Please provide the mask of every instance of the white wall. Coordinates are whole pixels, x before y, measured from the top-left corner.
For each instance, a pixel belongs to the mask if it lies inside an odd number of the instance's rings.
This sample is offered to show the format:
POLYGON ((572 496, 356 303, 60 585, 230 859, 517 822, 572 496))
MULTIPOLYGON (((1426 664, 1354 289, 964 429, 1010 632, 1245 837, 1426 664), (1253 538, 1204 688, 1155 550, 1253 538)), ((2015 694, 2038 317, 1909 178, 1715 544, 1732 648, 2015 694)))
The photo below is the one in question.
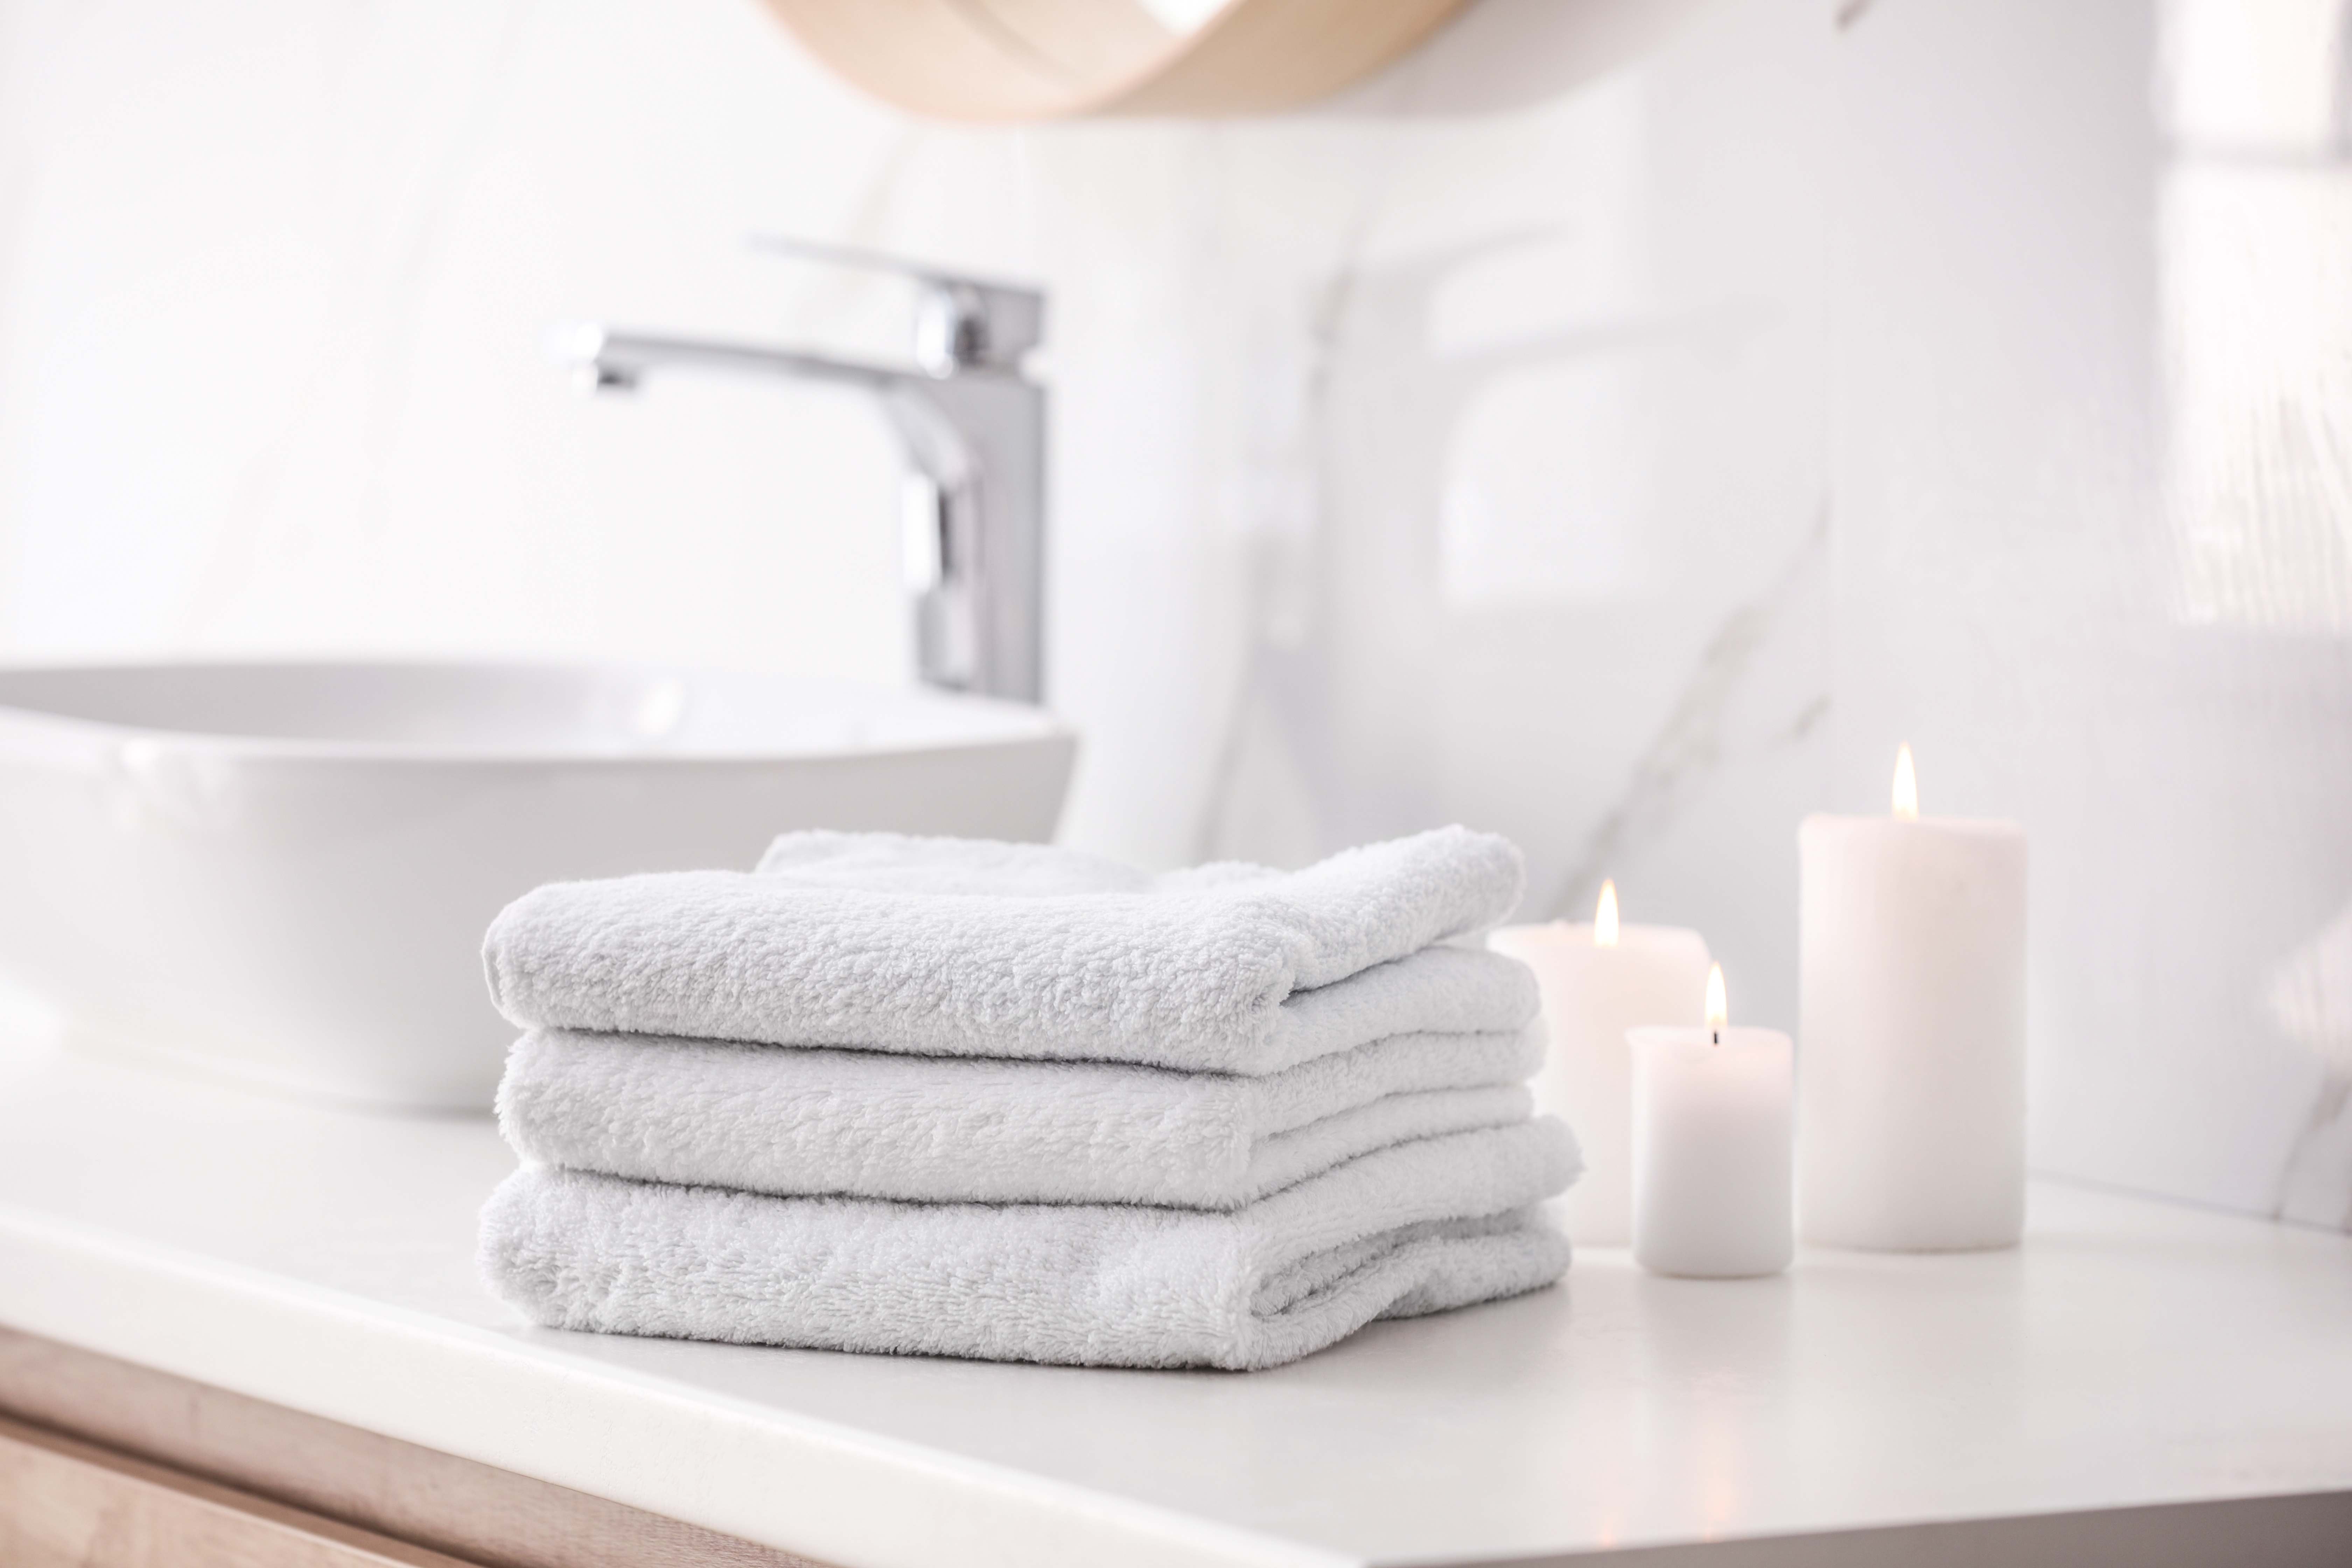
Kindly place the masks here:
POLYGON ((1052 292, 1054 700, 1088 737, 1065 832, 1075 842, 1156 863, 1231 853, 1296 862, 1349 841, 1459 817, 1505 830, 1528 846, 1541 907, 1579 907, 1613 873, 1633 917, 1715 928, 1755 1016, 1791 1014, 1791 820, 1825 758, 1819 241, 1827 24, 1811 0, 1489 0, 1402 70, 1310 115, 982 131, 916 122, 859 99, 804 58, 753 0, 509 0, 505 4, 0 0, 0 650, 13 657, 346 650, 631 655, 905 679, 890 446, 855 397, 788 386, 666 379, 634 399, 580 402, 540 353, 549 322, 587 316, 891 353, 904 346, 903 297, 855 276, 746 255, 747 230, 840 240, 1043 281, 1052 292))
POLYGON ((971 130, 908 121, 830 80, 749 0, 0 1, 0 655, 16 658, 244 651, 612 655, 906 679, 889 440, 855 397, 782 385, 667 379, 633 399, 579 401, 540 352, 550 322, 584 317, 893 353, 907 301, 869 279, 746 254, 750 229, 844 241, 1043 282, 1053 294, 1053 700, 1088 737, 1066 837, 1154 864, 1223 853, 1295 862, 1347 842, 1456 818, 1509 832, 1530 851, 1537 911, 1580 910, 1612 874, 1632 917, 1703 925, 1727 963, 1740 1015, 1794 1024, 1794 820, 1824 802, 1876 810, 1895 741, 1916 744, 1930 808, 2019 816, 2033 834, 2035 1159, 2048 1168, 2339 1224, 2352 1206, 2352 937, 2324 935, 2352 888, 2352 585, 2345 534, 2344 182, 2339 0, 2261 0, 2284 52, 2231 32, 2227 0, 1486 0, 1403 68, 1314 112, 1248 121, 971 130))
POLYGON ((2340 1226, 2352 1215, 2352 191, 2343 0, 1883 0, 1858 17, 1842 42, 1834 366, 1837 747, 1833 796, 1851 808, 1884 809, 1887 760, 1900 738, 1916 747, 1927 810, 2021 817, 2032 837, 2032 1156, 2038 1164, 2122 1184, 2340 1226))

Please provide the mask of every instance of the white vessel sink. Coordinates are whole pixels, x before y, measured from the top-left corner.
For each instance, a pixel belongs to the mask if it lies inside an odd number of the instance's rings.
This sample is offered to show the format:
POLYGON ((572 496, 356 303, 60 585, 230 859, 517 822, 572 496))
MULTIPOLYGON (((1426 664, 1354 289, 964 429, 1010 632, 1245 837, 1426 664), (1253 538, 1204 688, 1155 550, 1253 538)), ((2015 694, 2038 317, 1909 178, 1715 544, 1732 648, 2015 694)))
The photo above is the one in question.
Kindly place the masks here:
POLYGON ((492 1012, 479 971, 479 939, 502 904, 542 881, 659 869, 751 866, 774 833, 798 827, 877 828, 1034 840, 1052 835, 1075 754, 1073 734, 1039 710, 940 693, 654 668, 347 663, 0 669, 0 968, 62 1010, 71 1035, 119 1050, 162 1052, 205 1068, 310 1095, 402 1108, 487 1109, 512 1030, 492 1012))

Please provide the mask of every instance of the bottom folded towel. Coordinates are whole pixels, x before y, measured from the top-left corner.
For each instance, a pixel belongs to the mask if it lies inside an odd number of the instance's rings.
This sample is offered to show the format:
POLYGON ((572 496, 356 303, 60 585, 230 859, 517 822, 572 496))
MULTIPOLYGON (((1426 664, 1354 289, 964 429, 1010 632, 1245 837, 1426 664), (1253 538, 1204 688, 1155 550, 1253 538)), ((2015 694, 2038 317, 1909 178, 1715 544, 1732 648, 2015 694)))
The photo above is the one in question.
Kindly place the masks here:
POLYGON ((842 1350, 1097 1365, 1252 1369, 1283 1364, 1334 1343, 1376 1318, 1417 1315, 1521 1293, 1555 1281, 1569 1265, 1569 1244, 1532 1206, 1568 1186, 1580 1163, 1564 1125, 1549 1119, 1402 1143, 1360 1157, 1238 1210, 1224 1213, 1121 1205, 925 1204, 849 1198, 785 1198, 533 1167, 515 1173, 485 1208, 479 1263, 492 1291, 541 1324, 569 1329, 842 1350))

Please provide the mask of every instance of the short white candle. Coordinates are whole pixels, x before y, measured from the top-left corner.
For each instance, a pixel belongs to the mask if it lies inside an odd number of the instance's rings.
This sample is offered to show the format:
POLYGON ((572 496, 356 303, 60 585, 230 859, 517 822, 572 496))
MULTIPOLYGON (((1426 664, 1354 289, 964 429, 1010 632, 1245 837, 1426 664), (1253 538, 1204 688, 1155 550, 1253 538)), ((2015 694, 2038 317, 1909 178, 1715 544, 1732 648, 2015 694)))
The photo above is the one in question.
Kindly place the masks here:
POLYGON ((1793 1053, 1788 1035, 1769 1029, 1728 1027, 1720 968, 1707 981, 1706 1027, 1642 1027, 1630 1032, 1633 1064, 1633 1246, 1635 1260, 1653 1272, 1689 1277, 1738 1278, 1773 1274, 1787 1267, 1793 1254, 1792 1154, 1793 1053))
POLYGON ((1891 817, 1809 816, 1801 826, 1801 1225, 1808 1241, 1878 1250, 1951 1250, 2013 1246, 2021 1233, 2024 1192, 2026 839, 2013 823, 1918 818, 1916 773, 1907 745, 1899 752, 1891 817))
POLYGON ((1549 1040, 1546 1060, 1534 1086, 1539 1110, 1561 1117, 1577 1135, 1585 1161, 1585 1172, 1559 1204, 1560 1217, 1575 1245, 1622 1247, 1632 1237, 1632 1080, 1626 1031, 1641 1024, 1699 1023, 1709 953, 1701 934, 1686 928, 1621 924, 1614 883, 1604 882, 1592 924, 1550 923, 1504 928, 1489 934, 1489 948, 1527 962, 1538 976, 1549 1040))

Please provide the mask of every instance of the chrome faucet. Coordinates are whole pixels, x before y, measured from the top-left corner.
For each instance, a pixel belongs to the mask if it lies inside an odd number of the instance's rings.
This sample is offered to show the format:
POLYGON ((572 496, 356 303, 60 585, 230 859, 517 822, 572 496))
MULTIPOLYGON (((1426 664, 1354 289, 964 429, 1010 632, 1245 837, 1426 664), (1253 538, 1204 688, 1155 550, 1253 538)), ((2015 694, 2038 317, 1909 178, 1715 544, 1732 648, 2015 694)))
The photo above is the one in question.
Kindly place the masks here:
POLYGON ((887 257, 787 240, 758 239, 760 249, 902 273, 920 284, 911 369, 746 343, 679 338, 586 324, 567 332, 563 350, 590 390, 632 390, 648 372, 677 365, 859 385, 877 396, 902 444, 907 462, 903 519, 908 590, 915 597, 918 669, 929 685, 1033 703, 1042 700, 1045 389, 1022 373, 1023 357, 1043 339, 1044 296, 1034 289, 951 275, 887 257))

